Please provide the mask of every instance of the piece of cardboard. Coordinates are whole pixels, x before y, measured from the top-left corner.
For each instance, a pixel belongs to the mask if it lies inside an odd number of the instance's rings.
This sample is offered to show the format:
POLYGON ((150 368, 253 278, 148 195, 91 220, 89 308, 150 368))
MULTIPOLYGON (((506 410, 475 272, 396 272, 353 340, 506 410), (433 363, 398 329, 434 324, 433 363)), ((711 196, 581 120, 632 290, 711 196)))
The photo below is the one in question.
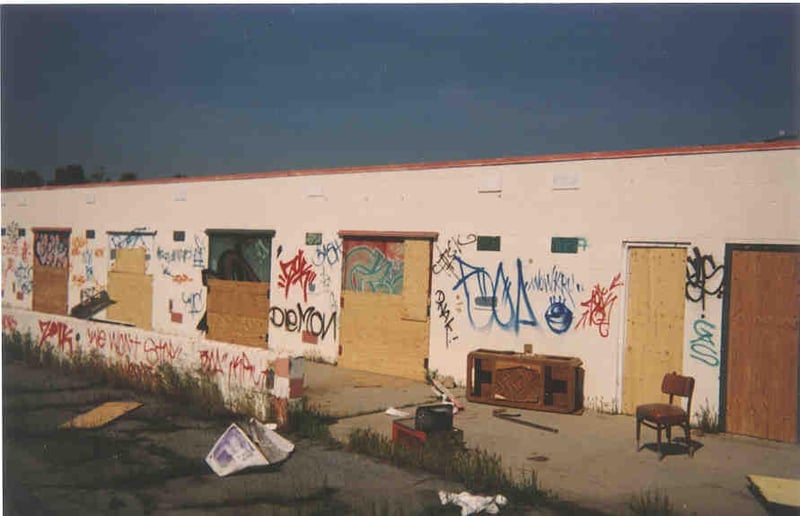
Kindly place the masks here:
POLYGON ((131 411, 143 405, 139 402, 127 401, 117 401, 115 402, 107 402, 89 411, 79 415, 59 426, 59 428, 98 428, 131 411))
POLYGON ((767 502, 790 507, 796 507, 800 508, 800 479, 792 479, 758 475, 748 475, 748 479, 763 497, 767 502))
POLYGON ((294 449, 294 444, 278 434, 266 425, 252 418, 247 426, 249 434, 236 424, 231 424, 216 442, 206 457, 206 462, 218 476, 223 477, 250 467, 265 466, 283 461, 289 456, 294 449))

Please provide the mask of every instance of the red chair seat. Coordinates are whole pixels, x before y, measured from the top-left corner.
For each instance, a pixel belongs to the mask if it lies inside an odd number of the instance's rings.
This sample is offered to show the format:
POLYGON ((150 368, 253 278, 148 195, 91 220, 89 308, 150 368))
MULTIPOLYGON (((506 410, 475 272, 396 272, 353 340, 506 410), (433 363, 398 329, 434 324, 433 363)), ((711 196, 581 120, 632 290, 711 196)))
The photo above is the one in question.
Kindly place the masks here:
POLYGON ((681 407, 674 405, 659 403, 654 404, 649 404, 641 405, 636 408, 636 415, 638 419, 642 419, 663 425, 679 425, 685 421, 687 414, 681 407))

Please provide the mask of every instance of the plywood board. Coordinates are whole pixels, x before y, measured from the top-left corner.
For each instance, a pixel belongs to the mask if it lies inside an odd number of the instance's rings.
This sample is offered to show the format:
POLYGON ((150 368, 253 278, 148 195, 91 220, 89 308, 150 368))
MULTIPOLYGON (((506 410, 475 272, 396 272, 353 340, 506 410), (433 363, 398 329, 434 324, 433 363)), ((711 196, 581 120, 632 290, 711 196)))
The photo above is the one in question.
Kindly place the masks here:
POLYGON ((406 319, 425 322, 429 317, 430 289, 430 278, 429 265, 431 261, 431 243, 426 240, 406 240, 404 251, 404 267, 403 302, 403 317, 406 319))
POLYGON ((117 272, 125 272, 142 275, 146 273, 146 248, 120 248, 115 250, 115 261, 112 269, 117 272))
POLYGON ((63 424, 58 428, 97 428, 102 426, 130 411, 142 406, 142 403, 130 401, 118 401, 114 402, 107 402, 89 411, 79 415, 63 424))
POLYGON ((152 325, 152 301, 153 297, 152 276, 125 272, 109 271, 108 276, 108 291, 110 298, 116 302, 108 308, 107 314, 109 319, 131 323, 140 328, 151 329, 152 325))
POLYGON ((267 344, 266 336, 268 332, 269 308, 269 283, 232 281, 215 279, 208 279, 208 286, 207 314, 208 328, 207 337, 210 339, 255 347, 266 348, 267 344))
POLYGON ((33 310, 39 312, 61 315, 66 315, 68 312, 68 281, 69 269, 60 267, 48 267, 34 264, 33 271, 33 310))
POLYGON ((748 479, 761 495, 769 503, 777 504, 789 507, 800 508, 800 479, 793 479, 776 477, 759 475, 748 475, 748 479))
POLYGON ((269 308, 269 289, 267 283, 214 280, 210 279, 208 283, 209 291, 207 309, 209 313, 228 314, 236 314, 246 317, 255 317, 260 318, 268 316, 269 308))
POLYGON ((343 303, 340 322, 341 326, 340 337, 342 353, 339 359, 339 365, 346 368, 369 371, 419 380, 425 379, 424 359, 428 356, 429 340, 429 324, 427 309, 429 300, 430 262, 430 243, 426 241, 405 240, 405 253, 403 294, 399 295, 344 290, 342 294, 343 303))
POLYGON ((207 338, 213 340, 263 348, 268 347, 265 338, 268 332, 268 321, 266 317, 253 318, 232 314, 223 314, 207 312, 207 320, 209 329, 207 333, 207 338))
POLYGON ((800 334, 800 253, 734 250, 728 267, 730 282, 727 341, 726 413, 725 417, 726 431, 794 443, 797 439, 798 351, 798 338, 800 334))
POLYGON ((629 253, 629 268, 627 281, 628 297, 623 369, 623 396, 622 411, 627 414, 633 414, 637 405, 662 401, 667 402, 669 398, 661 393, 661 382, 665 374, 674 371, 680 373, 682 369, 682 355, 684 330, 685 294, 684 290, 686 254, 685 248, 630 248, 629 253))

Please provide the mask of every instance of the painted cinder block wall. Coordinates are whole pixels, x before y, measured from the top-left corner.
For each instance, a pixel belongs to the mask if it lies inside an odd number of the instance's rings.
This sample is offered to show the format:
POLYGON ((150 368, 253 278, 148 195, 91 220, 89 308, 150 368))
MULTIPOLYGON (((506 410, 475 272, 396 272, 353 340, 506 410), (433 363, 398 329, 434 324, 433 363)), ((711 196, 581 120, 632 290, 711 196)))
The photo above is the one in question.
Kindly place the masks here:
MULTIPOLYGON (((278 354, 317 357, 333 363, 338 357, 342 254, 341 230, 437 232, 432 259, 429 368, 465 381, 467 353, 479 347, 520 351, 529 343, 535 352, 581 357, 586 370, 585 391, 587 405, 611 409, 620 402, 625 327, 627 248, 637 244, 678 244, 693 258, 694 250, 722 265, 726 242, 796 244, 800 241, 800 145, 784 143, 538 158, 357 170, 312 171, 13 191, 3 191, 3 307, 29 310, 32 227, 72 228, 69 305, 80 302, 82 288, 103 288, 112 248, 122 244, 106 232, 122 232, 142 228, 150 232, 148 273, 154 276, 153 330, 162 334, 203 339, 195 327, 205 308, 206 292, 199 272, 208 265, 208 228, 275 230, 271 265, 269 350, 278 354), (287 328, 285 314, 314 308, 331 328, 313 344, 303 342, 301 328, 287 328), (315 277, 304 289, 299 283, 281 286, 281 264, 306 259, 315 277), (497 297, 511 300, 494 308, 474 306, 479 281, 497 282, 499 266, 504 278, 497 297), (576 254, 551 253, 551 237, 580 237, 581 246, 576 254), (568 329, 547 322, 548 310, 560 303, 574 315, 568 329), (500 236, 500 251, 477 251, 476 236, 500 236), (322 245, 306 245, 306 233, 322 233, 322 245), (185 242, 173 242, 173 231, 185 231, 185 242), (11 241, 15 227, 26 228, 26 235, 11 241), (592 303, 593 293, 601 293, 602 303, 592 303), (96 231, 94 240, 84 239, 89 229, 96 231)), ((704 311, 700 302, 686 301, 682 369, 697 378, 696 399, 716 410, 719 394, 719 332, 722 324, 721 299, 706 294, 704 311)))

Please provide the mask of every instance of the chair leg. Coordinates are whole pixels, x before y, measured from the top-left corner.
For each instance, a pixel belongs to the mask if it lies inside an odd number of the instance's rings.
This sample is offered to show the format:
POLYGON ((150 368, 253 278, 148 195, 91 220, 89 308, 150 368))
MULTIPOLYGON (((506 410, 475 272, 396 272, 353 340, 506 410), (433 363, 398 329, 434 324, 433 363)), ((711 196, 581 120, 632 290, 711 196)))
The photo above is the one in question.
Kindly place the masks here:
POLYGON ((693 458, 693 448, 692 443, 690 439, 690 429, 689 424, 685 424, 684 427, 689 456, 693 458))
POLYGON ((668 443, 671 443, 671 425, 667 425, 666 427, 666 431, 667 439, 668 443))
POLYGON ((659 460, 663 459, 662 448, 661 437, 662 427, 661 425, 657 425, 657 448, 659 456, 659 460))
POLYGON ((636 423, 636 448, 637 452, 640 451, 640 441, 641 423, 641 419, 637 418, 636 423))

